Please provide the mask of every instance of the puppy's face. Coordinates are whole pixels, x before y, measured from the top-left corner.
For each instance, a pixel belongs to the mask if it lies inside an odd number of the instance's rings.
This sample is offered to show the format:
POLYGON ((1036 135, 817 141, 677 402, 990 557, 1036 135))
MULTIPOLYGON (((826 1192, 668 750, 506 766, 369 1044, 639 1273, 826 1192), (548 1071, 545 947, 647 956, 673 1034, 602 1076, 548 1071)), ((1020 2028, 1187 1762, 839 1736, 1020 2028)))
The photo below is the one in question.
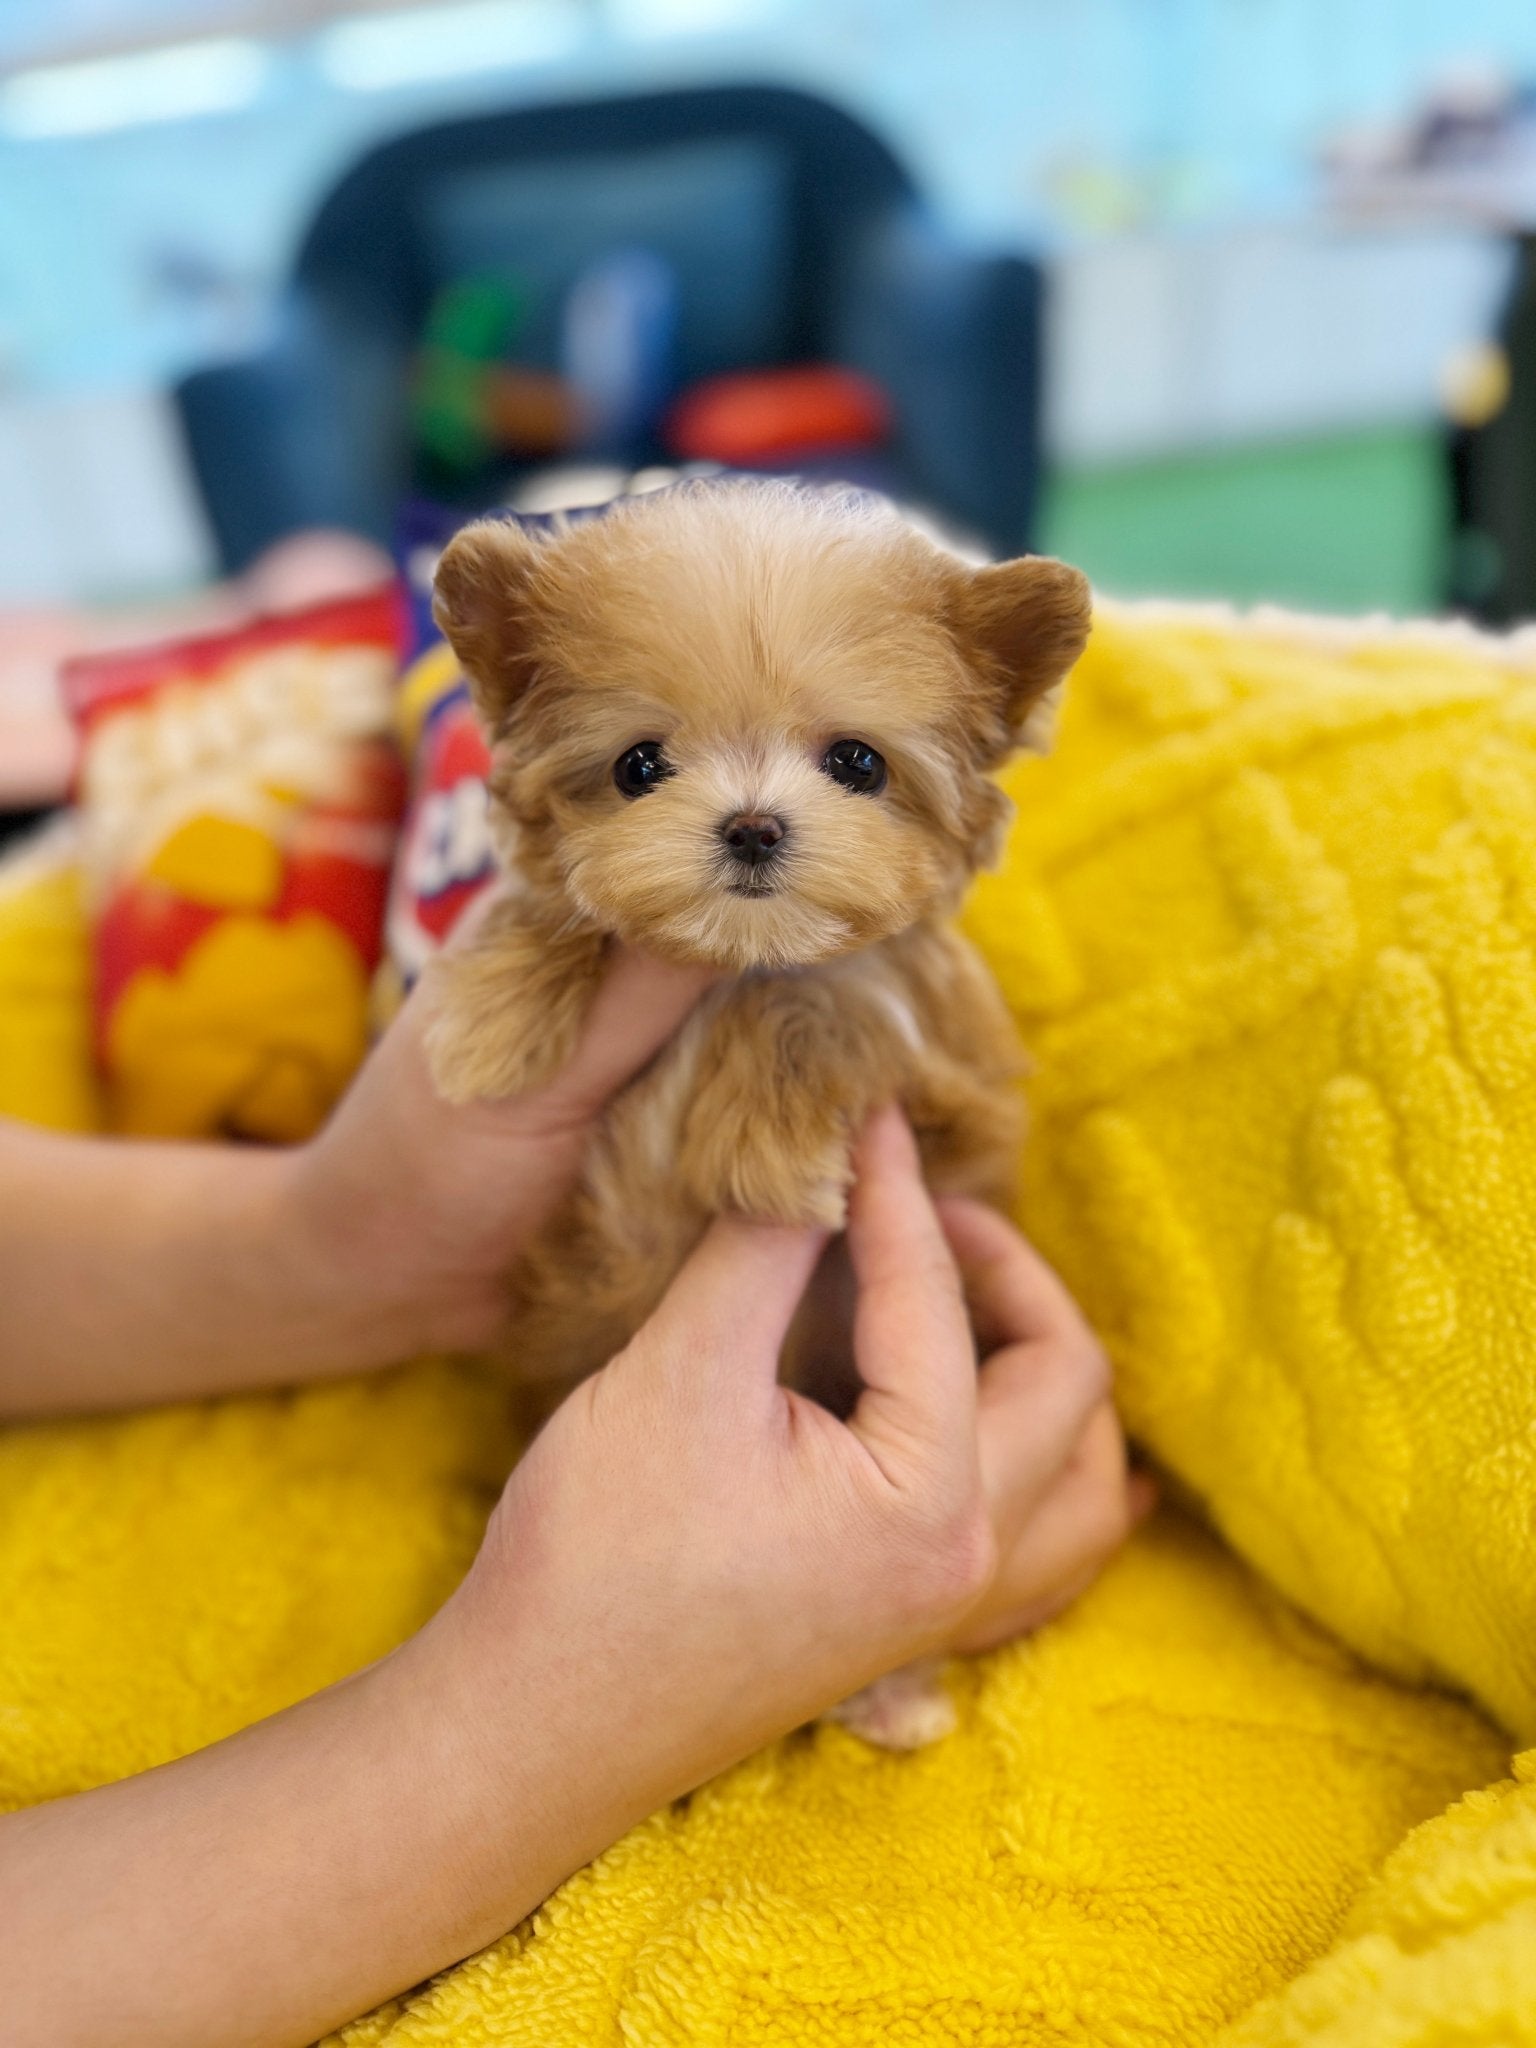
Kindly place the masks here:
POLYGON ((597 926, 660 954, 740 969, 809 964, 891 934, 953 899, 993 847, 1007 807, 987 774, 1019 740, 1030 711, 1080 653, 1088 629, 1088 587, 1076 571, 1036 558, 975 572, 932 547, 886 508, 776 484, 690 486, 631 502, 549 539, 488 521, 458 535, 438 569, 437 618, 456 649, 493 742, 492 796, 515 829, 518 867, 530 885, 597 926))

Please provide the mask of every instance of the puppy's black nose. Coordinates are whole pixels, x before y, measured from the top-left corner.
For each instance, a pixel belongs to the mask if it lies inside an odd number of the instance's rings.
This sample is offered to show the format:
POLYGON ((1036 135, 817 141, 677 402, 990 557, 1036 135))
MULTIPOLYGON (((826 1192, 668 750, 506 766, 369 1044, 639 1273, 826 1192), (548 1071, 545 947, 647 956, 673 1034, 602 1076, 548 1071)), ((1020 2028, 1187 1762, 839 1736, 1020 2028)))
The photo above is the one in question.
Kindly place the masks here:
POLYGON ((771 815, 744 812, 726 821, 720 828, 723 841, 732 857, 745 864, 756 866, 771 858, 785 839, 785 828, 781 820, 771 815))

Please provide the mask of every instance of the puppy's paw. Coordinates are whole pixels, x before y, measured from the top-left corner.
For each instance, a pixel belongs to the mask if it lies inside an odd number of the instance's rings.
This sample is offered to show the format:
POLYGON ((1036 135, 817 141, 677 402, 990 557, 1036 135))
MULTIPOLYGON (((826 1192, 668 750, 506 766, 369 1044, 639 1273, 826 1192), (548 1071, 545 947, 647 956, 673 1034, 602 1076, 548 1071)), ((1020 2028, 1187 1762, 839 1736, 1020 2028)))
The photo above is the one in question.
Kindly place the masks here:
POLYGON ((910 1751, 933 1744, 952 1732, 957 1724, 956 1710, 941 1681, 939 1661, 925 1658, 882 1677, 830 1710, 824 1718, 841 1724, 873 1746, 898 1751, 910 1751))
POLYGON ((603 943, 600 933, 551 929, 528 920, 514 900, 495 901, 468 942, 451 948, 430 962, 423 976, 431 1013, 423 1041, 433 1084, 445 1099, 456 1104, 524 1094, 550 1080, 571 1058, 600 975, 603 943))
POLYGON ((835 1233, 846 1228, 849 1190, 852 1184, 851 1152, 846 1137, 840 1132, 813 1155, 808 1156, 788 1168, 776 1158, 771 1169, 761 1175, 765 1206, 753 1212, 790 1225, 824 1228, 835 1233))
POLYGON ((722 1118, 703 1098, 696 1102, 684 1132, 678 1167, 691 1193, 706 1211, 741 1213, 764 1221, 839 1231, 845 1226, 852 1173, 849 1139, 841 1127, 818 1136, 780 1120, 766 1104, 753 1113, 742 1108, 722 1118))
POLYGON ((840 1233, 846 1228, 848 1211, 848 1180, 827 1178, 817 1182, 798 1211, 782 1219, 796 1225, 821 1228, 835 1234, 840 1233))
POLYGON ((558 1071, 573 1049, 575 1034, 538 1030, 521 1006, 509 1006, 501 994, 503 977, 494 964, 473 952, 433 960, 426 971, 434 1012, 423 1037, 424 1049, 434 1087, 445 1100, 456 1105, 515 1096, 535 1088, 558 1071))

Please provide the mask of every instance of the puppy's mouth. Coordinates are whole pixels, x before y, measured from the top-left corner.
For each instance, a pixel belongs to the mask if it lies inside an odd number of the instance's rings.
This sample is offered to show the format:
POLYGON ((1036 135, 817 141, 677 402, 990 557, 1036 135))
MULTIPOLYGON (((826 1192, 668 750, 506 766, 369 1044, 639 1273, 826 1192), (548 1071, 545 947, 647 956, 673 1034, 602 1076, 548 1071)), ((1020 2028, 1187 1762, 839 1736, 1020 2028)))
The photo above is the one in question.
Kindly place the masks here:
POLYGON ((756 871, 726 884, 726 892, 737 898, 748 899, 763 899, 776 895, 780 889, 780 880, 765 872, 756 871))

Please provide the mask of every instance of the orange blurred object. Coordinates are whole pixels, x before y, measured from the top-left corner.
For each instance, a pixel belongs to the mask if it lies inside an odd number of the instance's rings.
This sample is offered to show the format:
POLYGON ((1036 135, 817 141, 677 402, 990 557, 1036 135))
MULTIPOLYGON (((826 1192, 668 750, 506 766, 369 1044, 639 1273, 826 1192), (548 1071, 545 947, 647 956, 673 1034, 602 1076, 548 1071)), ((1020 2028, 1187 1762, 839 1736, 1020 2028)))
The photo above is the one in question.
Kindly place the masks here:
POLYGON ((665 421, 663 439, 676 457, 751 468, 804 452, 879 446, 887 437, 892 423, 889 401, 879 385, 855 372, 833 366, 807 366, 722 376, 693 386, 676 401, 665 421))
POLYGON ((508 366, 497 366, 486 372, 482 396, 486 427, 496 447, 519 455, 538 456, 557 454, 571 445, 580 424, 575 399, 567 382, 554 374, 508 366))

